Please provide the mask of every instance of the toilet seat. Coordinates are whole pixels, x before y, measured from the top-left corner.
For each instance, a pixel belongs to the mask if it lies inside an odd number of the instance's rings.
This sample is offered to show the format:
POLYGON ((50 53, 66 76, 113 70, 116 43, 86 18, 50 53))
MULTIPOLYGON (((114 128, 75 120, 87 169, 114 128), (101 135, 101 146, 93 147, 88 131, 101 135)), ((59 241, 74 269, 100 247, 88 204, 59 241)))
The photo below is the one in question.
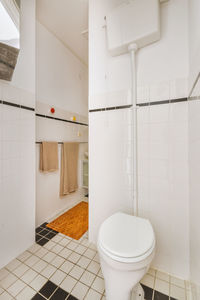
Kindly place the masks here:
POLYGON ((120 262, 130 263, 135 262, 139 262, 147 257, 151 254, 155 247, 155 237, 153 229, 149 221, 145 219, 119 212, 113 215, 104 221, 100 227, 98 243, 103 252, 113 259, 120 262))

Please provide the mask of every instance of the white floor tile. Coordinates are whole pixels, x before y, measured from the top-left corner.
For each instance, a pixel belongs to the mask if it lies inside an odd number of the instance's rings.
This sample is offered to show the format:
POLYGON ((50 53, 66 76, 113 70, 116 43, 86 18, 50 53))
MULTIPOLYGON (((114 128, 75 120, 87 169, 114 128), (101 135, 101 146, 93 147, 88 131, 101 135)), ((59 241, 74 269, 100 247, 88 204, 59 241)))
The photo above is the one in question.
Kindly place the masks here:
POLYGON ((96 253, 95 251, 91 249, 87 249, 84 254, 84 256, 86 256, 88 258, 93 259, 96 253))
POLYGON ((34 270, 39 273, 48 265, 48 263, 42 260, 40 260, 31 268, 34 270))
POLYGON ((103 274, 101 268, 98 273, 98 276, 104 279, 103 274))
POLYGON ((102 294, 103 294, 105 288, 104 281, 102 278, 98 277, 96 277, 91 287, 98 292, 102 294))
POLYGON ((51 241, 56 242, 54 243, 59 243, 63 238, 63 236, 60 236, 58 233, 56 236, 51 239, 51 241))
POLYGON ((100 300, 102 296, 102 295, 91 289, 90 289, 88 293, 85 298, 85 300, 100 300))
POLYGON ((30 269, 28 271, 24 273, 25 274, 21 277, 21 281, 22 279, 25 283, 29 284, 37 275, 37 274, 34 270, 30 269))
POLYGON ((170 279, 170 283, 180 287, 183 288, 185 288, 185 284, 184 280, 171 276, 170 279))
POLYGON ((78 281, 70 276, 67 276, 61 284, 60 286, 61 288, 69 293, 70 293, 76 284, 77 282, 78 281))
POLYGON ((83 256, 82 256, 77 263, 77 265, 78 265, 85 269, 87 268, 91 261, 91 260, 83 256))
POLYGON ((85 271, 82 276, 81 275, 80 282, 81 282, 85 284, 90 287, 92 284, 95 278, 95 275, 87 271, 85 271))
POLYGON ((9 293, 10 294, 14 297, 20 292, 22 291, 22 289, 26 287, 26 285, 23 281, 19 280, 18 279, 15 283, 10 286, 7 290, 9 293))
POLYGON ((0 296, 4 291, 0 286, 0 296))
POLYGON ((17 276, 20 277, 30 268, 28 266, 23 263, 12 272, 17 276))
POLYGON ((47 262, 50 263, 56 256, 56 254, 52 252, 49 252, 45 255, 44 255, 42 259, 47 262))
POLYGON ((45 244, 44 247, 45 248, 49 250, 51 250, 56 244, 56 243, 50 240, 50 241, 45 244))
POLYGON ((95 261, 99 263, 100 263, 100 261, 98 253, 97 252, 93 259, 95 261))
POLYGON ((27 259, 32 255, 30 252, 26 251, 24 252, 17 257, 17 259, 21 261, 22 262, 23 262, 27 259))
POLYGON ((151 267, 148 271, 148 275, 149 274, 153 276, 155 276, 156 272, 156 270, 152 268, 151 267))
POLYGON ((97 248, 95 244, 94 243, 90 243, 89 248, 93 250, 97 251, 97 248))
POLYGON ((0 270, 0 281, 10 274, 10 272, 4 268, 0 270))
POLYGON ((15 299, 5 291, 4 293, 0 295, 0 300, 8 300, 15 299))
POLYGON ((84 299, 85 296, 89 288, 83 284, 79 282, 78 282, 72 291, 71 294, 80 300, 84 299))
POLYGON ((60 268, 60 270, 61 270, 68 274, 72 269, 75 265, 71 262, 67 261, 66 260, 60 268))
POLYGON ((59 256, 56 256, 51 262, 51 264, 57 268, 61 268, 59 267, 64 263, 65 259, 59 256))
POLYGON ((78 244, 73 241, 72 240, 69 244, 68 243, 66 247, 69 249, 74 251, 75 249, 76 247, 77 249, 78 244))
POLYGON ((73 269, 70 271, 69 275, 70 275, 76 279, 79 280, 79 279, 83 273, 84 271, 85 270, 80 267, 76 265, 75 265, 73 269))
POLYGON ((161 280, 157 278, 156 277, 155 286, 155 290, 156 290, 166 295, 169 295, 169 283, 165 281, 161 280))
POLYGON ((35 243, 35 244, 32 245, 28 250, 29 252, 34 253, 41 249, 41 246, 35 243))
POLYGON ((9 273, 4 279, 0 281, 0 284, 2 288, 6 289, 14 283, 18 278, 14 275, 10 273, 9 273))
POLYGON ((70 240, 66 238, 63 238, 59 243, 60 245, 64 247, 68 245, 70 242, 70 240))
POLYGON ((81 245, 77 245, 79 246, 75 249, 75 253, 76 252, 81 255, 85 252, 87 248, 81 245))
POLYGON ((33 255, 27 259, 24 263, 30 267, 31 267, 39 261, 39 257, 38 257, 34 255, 33 255))
POLYGON ((7 264, 5 268, 9 270, 10 271, 12 271, 16 269, 21 263, 19 260, 15 259, 13 260, 8 264, 7 264))
POLYGON ((72 251, 66 248, 64 248, 59 254, 60 256, 66 259, 67 259, 72 252, 72 251))
POLYGON ((181 300, 186 300, 186 293, 185 289, 183 289, 174 285, 171 284, 170 289, 170 296, 176 299, 181 300))
POLYGON ((91 261, 91 262, 87 268, 87 270, 97 275, 100 269, 100 264, 94 261, 91 261))
POLYGON ((20 292, 17 296, 16 299, 19 300, 28 300, 32 299, 32 298, 36 293, 33 289, 28 286, 20 292))
POLYGON ((156 278, 158 278, 165 281, 169 282, 169 277, 170 279, 169 274, 159 271, 157 271, 156 274, 156 278))
POLYGON ((154 279, 155 281, 154 277, 148 274, 146 274, 142 279, 140 282, 146 286, 152 288, 153 290, 154 286, 154 279))
POLYGON ((35 255, 39 257, 39 258, 43 258, 45 254, 46 255, 49 251, 47 249, 43 248, 40 249, 40 250, 35 253, 35 255))
POLYGON ((66 277, 66 273, 65 273, 60 270, 58 270, 51 276, 50 281, 51 281, 57 285, 61 285, 60 284, 64 279, 66 277))
POLYGON ((81 242, 82 245, 86 247, 89 247, 90 243, 88 239, 84 238, 81 242))
POLYGON ((34 290, 39 291, 42 287, 47 281, 48 279, 44 277, 39 274, 33 281, 29 284, 34 290))
POLYGON ((53 266, 49 264, 41 273, 41 275, 42 275, 47 278, 50 278, 56 270, 57 269, 53 266))
POLYGON ((78 254, 74 252, 68 257, 68 260, 72 262, 73 263, 77 263, 81 256, 78 254))
POLYGON ((50 250, 53 252, 57 254, 62 251, 60 250, 63 250, 64 248, 64 247, 58 244, 57 244, 50 250))

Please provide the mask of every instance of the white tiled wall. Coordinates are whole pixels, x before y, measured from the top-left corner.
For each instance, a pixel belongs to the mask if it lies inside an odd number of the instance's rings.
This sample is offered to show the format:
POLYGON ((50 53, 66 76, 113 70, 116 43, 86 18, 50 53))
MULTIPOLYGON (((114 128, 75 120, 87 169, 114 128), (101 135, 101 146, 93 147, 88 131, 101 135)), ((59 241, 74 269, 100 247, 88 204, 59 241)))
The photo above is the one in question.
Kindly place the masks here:
POLYGON ((157 251, 153 265, 158 268, 167 272, 187 279, 189 275, 189 231, 188 168, 188 103, 179 103, 167 104, 138 108, 138 165, 139 187, 139 215, 150 219, 156 233, 157 245, 157 251))
MULTIPOLYGON (((34 148, 35 136, 35 112, 10 106, 0 104, 0 189, 1 193, 0 210, 0 237, 1 241, 0 258, 0 268, 32 244, 34 240, 35 200, 35 152, 34 148)), ((18 104, 34 107, 34 95, 28 92, 0 81, 0 96, 1 100, 7 101, 18 104)))
MULTIPOLYGON (((60 168, 57 172, 43 174, 39 170, 39 146, 37 143, 36 148, 36 225, 39 225, 47 221, 63 211, 73 206, 82 200, 87 192, 85 189, 81 188, 81 160, 85 159, 84 152, 88 152, 88 126, 79 125, 37 117, 36 118, 36 141, 57 141, 59 142, 66 141, 87 142, 79 144, 79 155, 78 178, 78 182, 79 188, 77 192, 71 194, 61 198, 59 197, 60 177, 60 168)), ((87 124, 87 118, 78 114, 55 108, 55 112, 54 117, 62 118, 70 120, 71 117, 75 115, 78 122, 82 122, 87 124)), ((37 103, 36 108, 37 113, 48 115, 50 115, 50 106, 42 103, 37 103)), ((61 145, 59 145, 59 165, 60 167, 61 151, 61 145)))
POLYGON ((91 241, 96 242, 99 227, 103 220, 115 212, 120 211, 131 213, 133 208, 131 199, 132 191, 131 187, 132 181, 132 171, 131 134, 131 109, 124 109, 120 110, 116 110, 103 112, 94 112, 89 114, 89 134, 90 138, 89 143, 89 155, 90 159, 89 170, 90 177, 89 190, 90 203, 89 207, 90 211, 89 218, 90 218, 89 235, 91 241))
POLYGON ((200 295, 200 263, 199 259, 200 245, 200 220, 199 216, 200 206, 199 198, 200 190, 200 186, 199 182, 200 178, 200 155, 199 157, 200 149, 200 117, 199 119, 200 111, 200 97, 199 100, 190 101, 189 104, 189 156, 190 186, 190 253, 191 275, 191 280, 194 284, 193 286, 194 300, 199 299, 200 295))

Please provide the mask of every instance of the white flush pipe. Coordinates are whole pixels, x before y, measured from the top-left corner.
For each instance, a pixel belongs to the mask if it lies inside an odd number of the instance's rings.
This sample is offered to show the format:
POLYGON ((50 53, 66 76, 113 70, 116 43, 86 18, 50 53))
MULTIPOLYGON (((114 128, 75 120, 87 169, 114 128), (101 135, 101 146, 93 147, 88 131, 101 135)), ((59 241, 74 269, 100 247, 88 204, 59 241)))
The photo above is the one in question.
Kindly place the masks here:
POLYGON ((133 212, 135 216, 138 216, 138 171, 137 164, 138 160, 137 153, 137 80, 136 59, 136 53, 138 49, 138 45, 134 43, 129 45, 128 50, 130 54, 131 66, 131 84, 132 104, 132 108, 133 112, 132 117, 133 122, 132 127, 132 136, 133 162, 133 212))

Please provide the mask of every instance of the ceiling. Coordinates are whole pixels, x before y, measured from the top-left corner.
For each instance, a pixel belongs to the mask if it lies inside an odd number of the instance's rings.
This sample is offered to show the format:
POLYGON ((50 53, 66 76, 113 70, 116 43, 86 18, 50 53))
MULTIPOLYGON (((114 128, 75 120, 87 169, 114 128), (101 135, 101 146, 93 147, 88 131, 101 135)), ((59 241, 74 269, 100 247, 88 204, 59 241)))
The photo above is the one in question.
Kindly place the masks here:
POLYGON ((60 40, 64 43, 66 47, 70 49, 85 65, 88 61, 88 41, 85 35, 82 34, 82 32, 88 29, 88 0, 37 0, 36 5, 37 20, 42 24, 50 31, 60 40))

